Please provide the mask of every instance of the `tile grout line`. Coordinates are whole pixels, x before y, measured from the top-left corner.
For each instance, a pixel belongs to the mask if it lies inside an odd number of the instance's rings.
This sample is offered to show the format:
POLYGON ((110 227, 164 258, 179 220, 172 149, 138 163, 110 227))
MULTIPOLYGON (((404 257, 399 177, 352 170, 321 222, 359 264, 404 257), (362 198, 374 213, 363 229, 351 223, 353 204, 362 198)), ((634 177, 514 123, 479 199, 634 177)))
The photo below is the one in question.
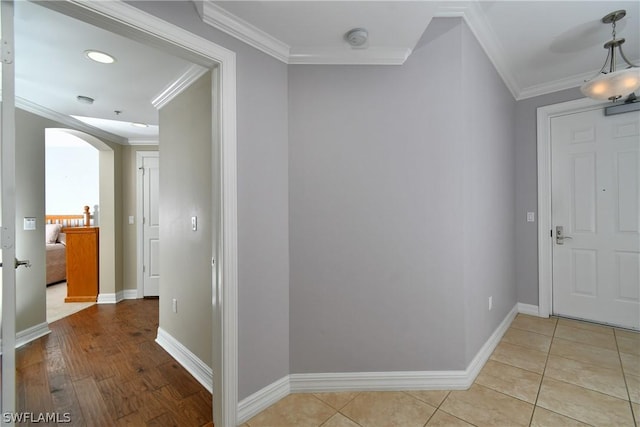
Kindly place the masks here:
POLYGON ((639 421, 636 416, 631 400, 630 392, 629 387, 625 373, 624 367, 622 363, 621 352, 618 343, 618 336, 616 332, 615 327, 613 331, 614 333, 614 337, 618 354, 618 357, 620 361, 623 379, 627 393, 628 401, 632 416, 632 420, 634 421, 634 425, 637 425, 638 421, 639 421))
POLYGON ((529 421, 529 425, 531 425, 533 421, 533 417, 538 406, 538 402, 542 386, 545 376, 548 361, 551 349, 557 328, 559 319, 556 316, 556 320, 552 336, 551 337, 551 341, 549 345, 545 359, 545 363, 543 369, 540 381, 540 385, 538 387, 538 391, 537 391, 533 409, 530 420, 529 421))

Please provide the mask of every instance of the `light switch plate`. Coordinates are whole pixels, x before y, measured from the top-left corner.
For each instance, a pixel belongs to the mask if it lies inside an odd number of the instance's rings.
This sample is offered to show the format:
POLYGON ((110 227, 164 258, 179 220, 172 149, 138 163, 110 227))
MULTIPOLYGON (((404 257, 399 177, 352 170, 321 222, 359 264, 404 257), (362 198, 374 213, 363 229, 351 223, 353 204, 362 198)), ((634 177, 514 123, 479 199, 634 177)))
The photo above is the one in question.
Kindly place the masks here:
POLYGON ((134 216, 129 216, 128 219, 128 224, 130 224, 130 225, 134 224, 134 216))
POLYGON ((197 216, 192 216, 191 219, 191 225, 192 231, 197 231, 197 216))
POLYGON ((25 217, 24 220, 24 224, 23 228, 25 231, 29 231, 36 230, 36 218, 32 217, 25 217))
POLYGON ((533 212, 527 212, 527 222, 534 222, 535 220, 535 213, 533 212))

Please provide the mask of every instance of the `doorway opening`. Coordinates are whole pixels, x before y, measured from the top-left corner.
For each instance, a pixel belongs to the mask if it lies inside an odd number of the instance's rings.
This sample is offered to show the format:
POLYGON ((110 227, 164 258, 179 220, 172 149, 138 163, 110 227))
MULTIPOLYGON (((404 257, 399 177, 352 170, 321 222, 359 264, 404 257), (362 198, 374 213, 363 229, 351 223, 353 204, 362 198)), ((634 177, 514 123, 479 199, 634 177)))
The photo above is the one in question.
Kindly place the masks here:
POLYGON ((67 282, 67 261, 68 263, 65 227, 90 226, 98 227, 99 223, 99 151, 86 141, 59 129, 47 128, 45 132, 45 219, 45 229, 46 320, 48 324, 95 304, 95 302, 76 302, 66 301, 68 295, 67 282), (83 215, 84 206, 89 207, 89 223, 85 224, 85 218, 75 221, 62 219, 76 215, 83 215))
MULTIPOLYGON (((212 70, 213 75, 212 106, 213 114, 212 163, 217 166, 211 186, 214 204, 212 210, 218 213, 216 222, 213 226, 215 237, 211 244, 212 266, 213 347, 214 393, 214 421, 221 425, 235 425, 237 406, 237 219, 236 206, 237 190, 236 177, 235 54, 211 42, 123 2, 97 2, 78 4, 63 2, 46 2, 44 6, 141 42, 155 46, 212 70)), ((100 227, 105 227, 105 205, 101 203, 100 227)), ((110 241, 110 245, 115 258, 116 241, 110 241)), ((113 162, 114 151, 105 153, 113 162)), ((121 219, 112 217, 114 227, 121 219)), ((101 283, 105 282, 101 272, 101 283)))

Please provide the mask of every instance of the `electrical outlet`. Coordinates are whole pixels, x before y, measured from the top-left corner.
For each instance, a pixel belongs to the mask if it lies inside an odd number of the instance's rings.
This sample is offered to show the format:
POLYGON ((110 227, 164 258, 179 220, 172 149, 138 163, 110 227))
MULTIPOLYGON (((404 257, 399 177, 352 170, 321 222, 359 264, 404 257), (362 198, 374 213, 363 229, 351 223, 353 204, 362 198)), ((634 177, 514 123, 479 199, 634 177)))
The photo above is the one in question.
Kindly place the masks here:
POLYGON ((197 231, 197 216, 192 216, 191 219, 191 225, 192 231, 197 231))
POLYGON ((172 309, 174 313, 177 313, 177 299, 173 298, 172 301, 172 309))
POLYGON ((527 212, 527 222, 535 222, 535 212, 527 212))
POLYGON ((492 297, 491 295, 488 299, 488 308, 490 312, 492 309, 492 297))

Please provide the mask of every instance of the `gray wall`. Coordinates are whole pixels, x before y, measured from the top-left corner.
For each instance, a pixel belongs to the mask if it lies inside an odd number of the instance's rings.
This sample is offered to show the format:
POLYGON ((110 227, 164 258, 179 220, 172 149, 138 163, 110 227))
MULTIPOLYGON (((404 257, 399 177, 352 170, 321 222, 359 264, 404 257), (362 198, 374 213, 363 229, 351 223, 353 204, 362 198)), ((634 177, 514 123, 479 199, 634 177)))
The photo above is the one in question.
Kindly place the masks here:
MULTIPOLYGON (((44 224, 45 208, 45 128, 50 127, 60 127, 59 124, 16 108, 16 258, 31 260, 32 268, 22 267, 16 270, 16 331, 19 332, 42 323, 46 321, 45 266, 45 228, 44 224), (23 217, 36 217, 37 229, 33 231, 23 231, 23 217)), ((8 264, 10 260, 3 260, 8 264)))
POLYGON ((212 270, 210 262, 212 255, 212 237, 216 222, 212 210, 212 138, 211 73, 209 72, 159 110, 160 172, 160 250, 159 254, 160 284, 159 326, 187 347, 201 360, 211 366, 212 356, 212 270), (197 216, 197 230, 193 232, 191 225, 191 216, 197 216), (177 299, 177 312, 173 312, 172 299, 177 299), (185 171, 198 171, 191 174, 185 171))
MULTIPOLYGON (((289 282, 287 128, 287 66, 202 22, 192 2, 144 1, 131 3, 137 7, 236 52, 237 70, 238 201, 239 288, 238 293, 239 327, 238 338, 239 400, 289 374, 289 282)), ((198 331, 195 335, 202 337, 208 336, 198 331)))
POLYGON ((537 198, 537 108, 543 106, 584 98, 578 88, 575 88, 518 101, 516 104, 515 115, 516 150, 515 155, 516 178, 515 197, 516 269, 517 291, 518 302, 534 305, 538 305, 538 260, 537 229, 538 225, 537 198), (526 223, 526 212, 536 212, 536 223, 526 223))
POLYGON ((462 172, 465 178, 464 189, 464 283, 466 350, 467 364, 471 360, 516 303, 515 268, 515 245, 513 208, 515 204, 515 178, 514 119, 515 101, 467 25, 462 25, 462 55, 463 93, 462 102, 450 112, 464 111, 464 132, 462 136, 464 148, 462 172), (488 311, 488 297, 493 297, 493 309, 488 311))
POLYGON ((472 356, 516 302, 513 263, 513 100, 475 40, 459 19, 433 20, 410 58, 402 67, 314 66, 290 66, 290 117, 291 373, 325 372, 464 369, 472 356), (502 245, 496 254, 486 254, 488 234, 495 243, 493 231, 507 229, 498 239, 502 245), (486 298, 494 292, 497 305, 489 317, 486 298), (434 58, 447 68, 434 67, 434 58), (478 70, 473 75, 464 70, 478 70))

